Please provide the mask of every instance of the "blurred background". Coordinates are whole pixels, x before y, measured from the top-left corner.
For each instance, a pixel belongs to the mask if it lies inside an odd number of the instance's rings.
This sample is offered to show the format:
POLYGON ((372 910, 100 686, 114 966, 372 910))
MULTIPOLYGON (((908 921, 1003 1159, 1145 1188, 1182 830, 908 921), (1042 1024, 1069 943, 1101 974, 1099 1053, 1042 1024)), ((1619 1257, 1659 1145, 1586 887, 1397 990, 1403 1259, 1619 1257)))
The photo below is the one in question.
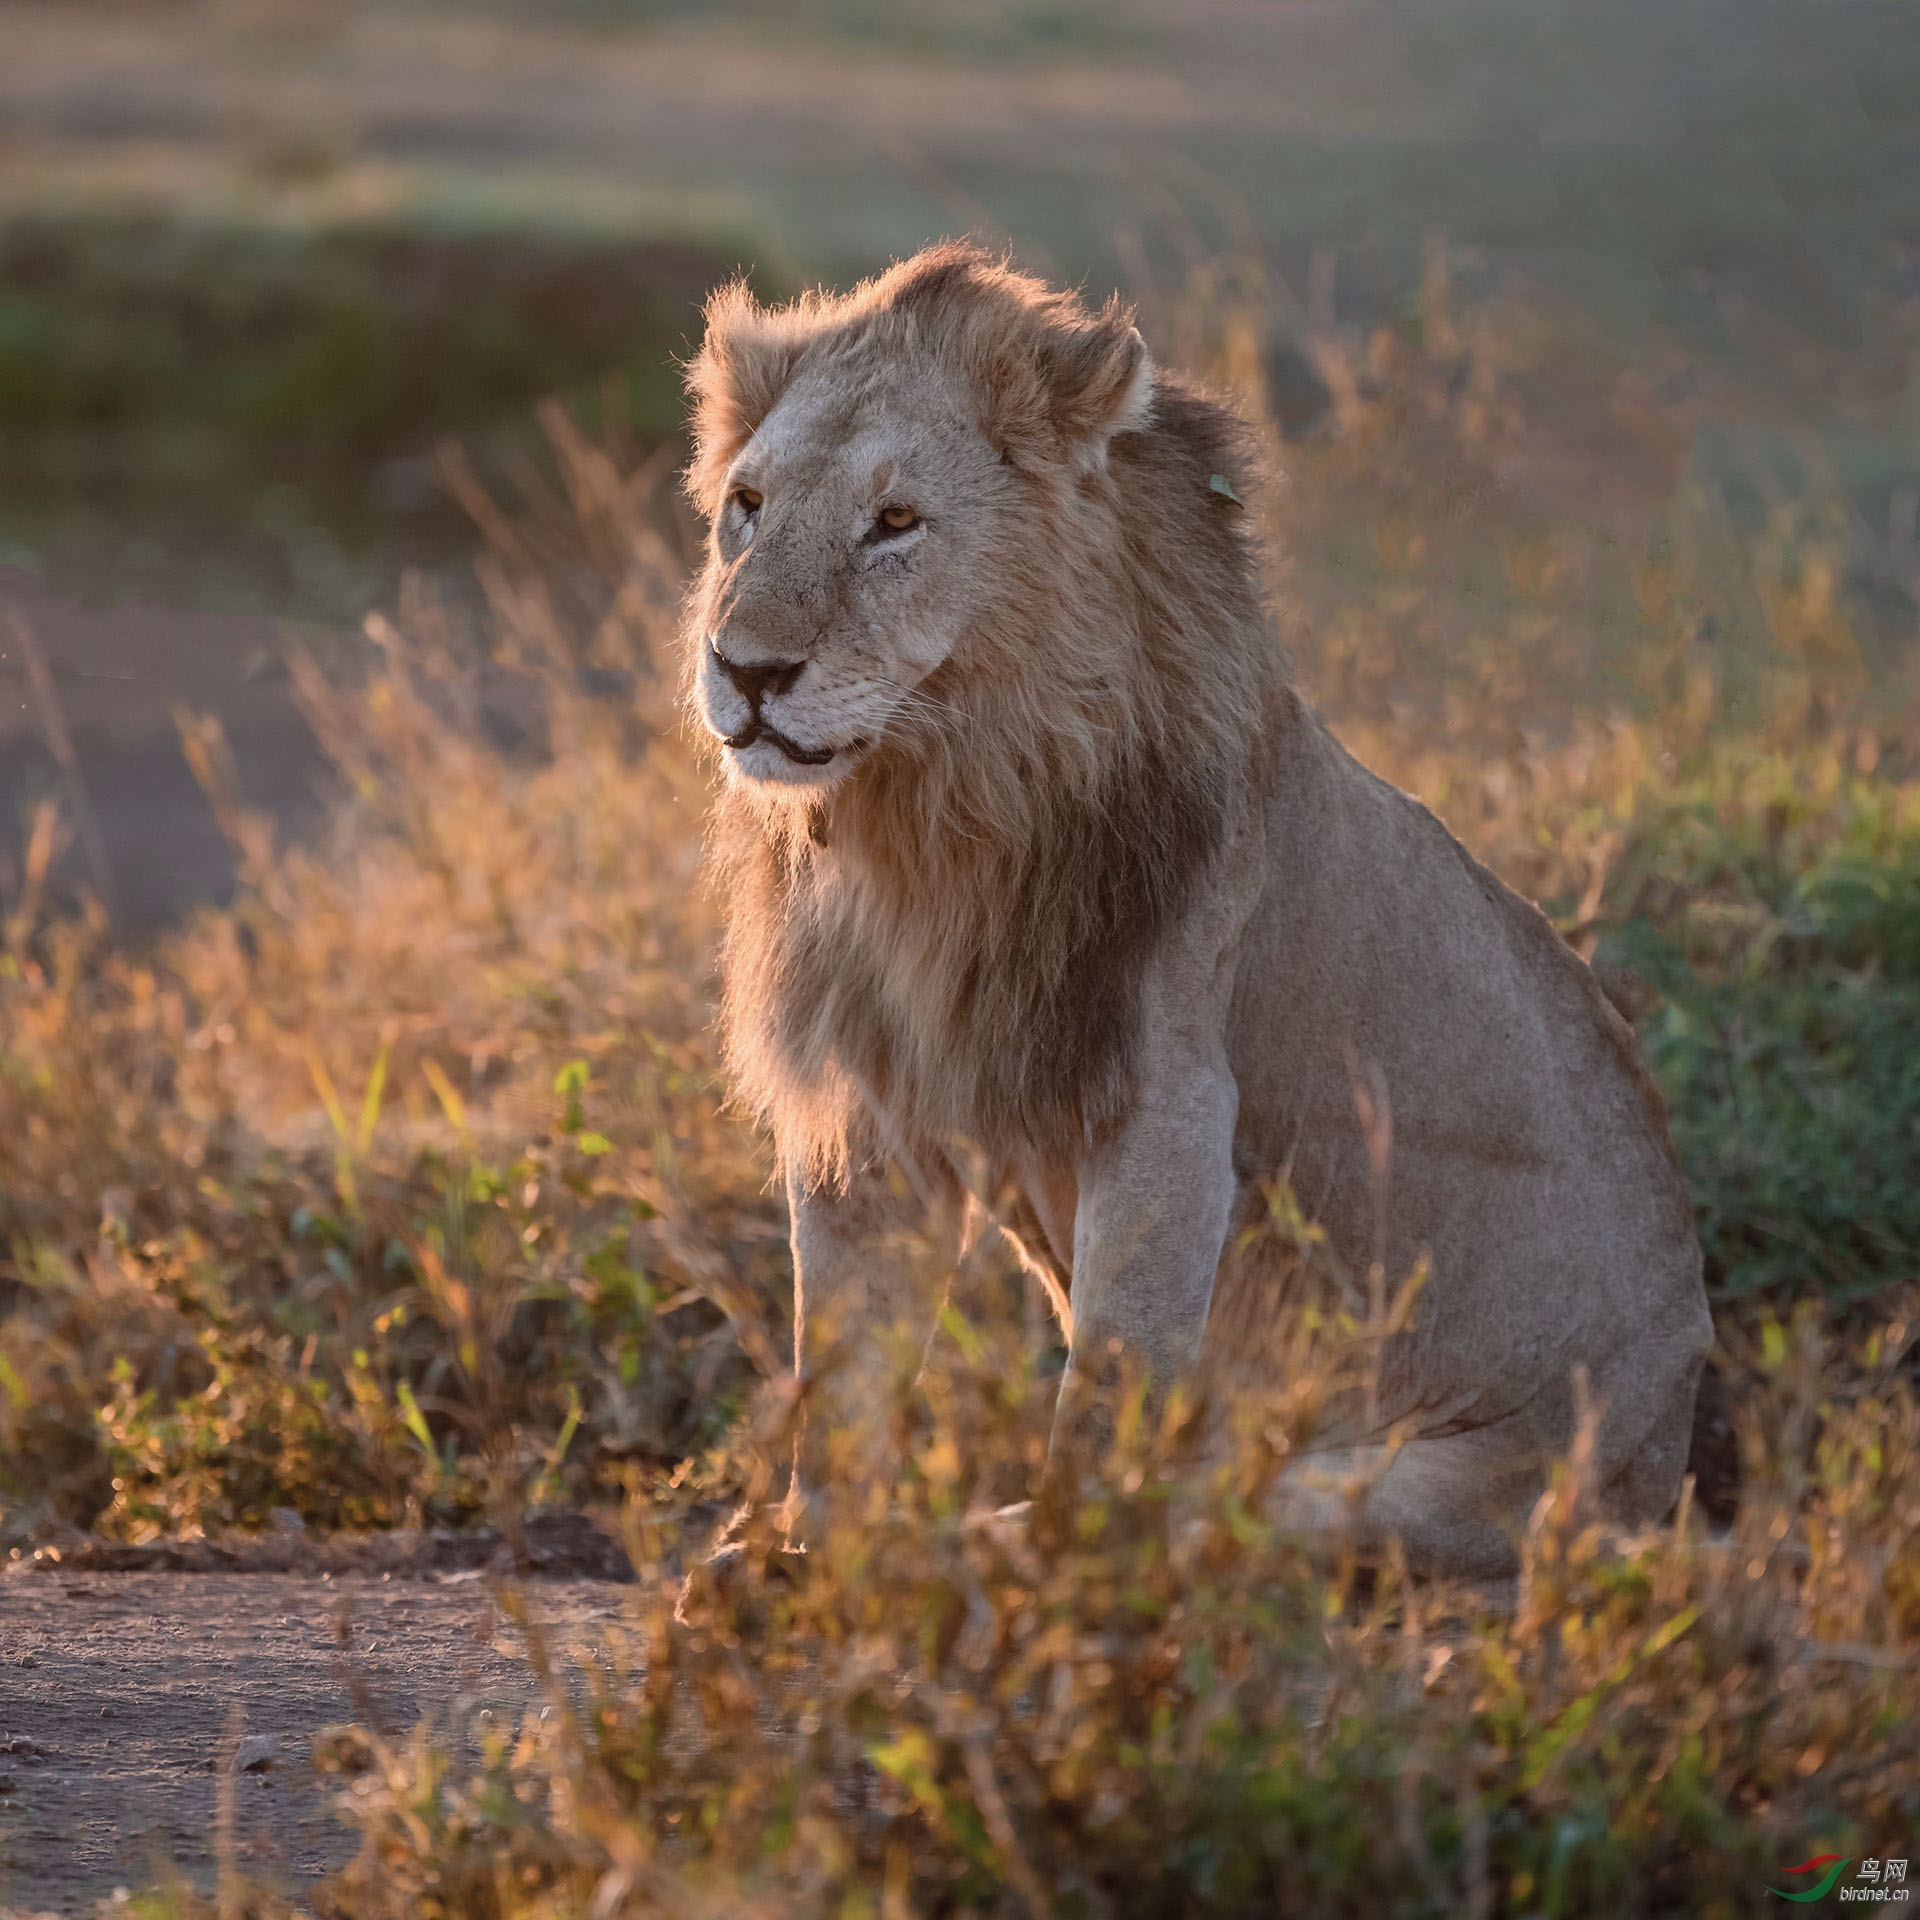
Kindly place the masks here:
MULTIPOLYGON (((1308 662, 1381 576, 1410 591, 1449 672, 1464 653, 1508 650, 1502 602, 1562 578, 1583 594, 1580 643, 1555 655, 1546 707, 1619 696, 1594 680, 1636 637, 1649 567, 1686 606, 1692 643, 1746 663, 1721 690, 1739 701, 1778 638, 1762 544, 1814 540, 1849 644, 1830 662, 1834 697, 1900 681, 1920 591, 1920 11, 1870 0, 944 0, 904 9, 859 0, 551 0, 4 0, 0 30, 0 601, 29 614, 80 762, 120 917, 146 925, 229 885, 232 861, 177 748, 176 703, 224 718, 247 799, 303 829, 318 765, 280 664, 286 637, 350 658, 361 617, 421 568, 455 592, 481 542, 469 488, 540 471, 543 397, 642 453, 679 432, 678 374, 706 288, 738 268, 770 294, 852 278, 960 229, 1007 242, 1034 269, 1137 300, 1157 351, 1234 388, 1308 462, 1385 398, 1405 428, 1412 355, 1426 432, 1380 450, 1368 499, 1281 513, 1308 662), (1428 495, 1484 538, 1437 541, 1420 507, 1428 495)), ((64 785, 18 630, 0 631, 0 751, 9 847, 37 797, 64 785)), ((1317 691, 1331 701, 1369 668, 1353 647, 1317 691)))

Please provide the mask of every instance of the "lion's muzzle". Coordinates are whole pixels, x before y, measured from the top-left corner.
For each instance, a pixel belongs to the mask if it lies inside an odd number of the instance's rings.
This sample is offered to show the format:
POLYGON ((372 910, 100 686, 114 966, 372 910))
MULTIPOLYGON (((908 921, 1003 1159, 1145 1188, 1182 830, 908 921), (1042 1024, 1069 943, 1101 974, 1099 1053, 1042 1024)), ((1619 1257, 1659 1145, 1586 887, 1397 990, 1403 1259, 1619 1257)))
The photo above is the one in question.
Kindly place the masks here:
POLYGON ((723 736, 723 744, 736 751, 743 751, 764 740, 775 746, 788 760, 803 766, 818 766, 826 764, 835 758, 836 748, 808 749, 791 740, 756 714, 739 733, 723 736))
POLYGON ((778 660, 755 662, 734 659, 721 651, 717 644, 709 642, 709 652, 713 661, 748 702, 750 708, 757 717, 764 697, 789 692, 807 665, 805 660, 778 660))
MULTIPOLYGON (((702 703, 708 724, 749 776, 765 777, 772 768, 743 759, 755 748, 770 747, 780 756, 773 768, 783 762, 797 768, 818 768, 834 760, 843 748, 834 744, 809 745, 788 732, 766 711, 770 703, 792 693, 809 666, 807 659, 756 658, 738 642, 729 649, 717 638, 708 640, 702 683, 702 703)), ((755 757, 765 763, 764 752, 755 757)))

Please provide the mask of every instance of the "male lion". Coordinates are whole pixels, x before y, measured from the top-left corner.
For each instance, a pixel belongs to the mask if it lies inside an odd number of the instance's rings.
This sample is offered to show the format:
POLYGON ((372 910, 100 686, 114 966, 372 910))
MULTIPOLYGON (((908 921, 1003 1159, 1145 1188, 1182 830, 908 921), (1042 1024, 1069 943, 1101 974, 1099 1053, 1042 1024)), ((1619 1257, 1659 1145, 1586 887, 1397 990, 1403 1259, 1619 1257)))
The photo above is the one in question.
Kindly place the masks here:
MULTIPOLYGON (((852 291, 765 310, 738 285, 715 296, 691 375, 697 447, 688 482, 712 529, 687 626, 696 704, 724 754, 715 848, 728 899, 724 1026, 735 1089, 773 1129, 791 1206, 800 1344, 823 1305, 872 1330, 935 1314, 901 1248, 911 1225, 956 1251, 966 1214, 952 1147, 969 1141, 1018 1195, 1011 1223, 1031 1264, 1050 1277, 1070 1344, 1054 1456, 1100 1444, 1103 1383, 1123 1360, 1163 1386, 1192 1370, 1242 1378, 1278 1308, 1271 1273, 1221 1256, 1283 1174, 1353 1271, 1431 1266, 1411 1324, 1385 1348, 1374 1429, 1340 1455, 1353 1501, 1289 1490, 1283 1512, 1401 1540, 1417 1566, 1481 1576, 1512 1568, 1516 1532, 1575 1427, 1578 1374, 1600 1410, 1593 1461, 1609 1510, 1629 1523, 1662 1517, 1678 1493, 1709 1326, 1690 1208, 1633 1035, 1542 916, 1474 861, 1426 810, 1352 761, 1294 690, 1263 608, 1239 494, 1250 485, 1243 431, 1225 409, 1153 367, 1126 310, 1087 308, 965 246, 943 245, 852 291), (1381 1090, 1391 1110, 1386 1182, 1375 1163, 1381 1090)), ((800 1469, 872 1386, 877 1351, 819 1383, 800 1469)))

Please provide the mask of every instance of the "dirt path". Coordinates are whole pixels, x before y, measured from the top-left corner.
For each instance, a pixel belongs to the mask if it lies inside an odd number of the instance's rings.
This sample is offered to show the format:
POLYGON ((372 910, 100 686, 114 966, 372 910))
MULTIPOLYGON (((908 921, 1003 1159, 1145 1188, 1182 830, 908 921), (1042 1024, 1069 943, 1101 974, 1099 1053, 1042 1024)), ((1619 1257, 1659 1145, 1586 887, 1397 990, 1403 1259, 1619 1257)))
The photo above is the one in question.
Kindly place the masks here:
MULTIPOLYGON (((242 1870, 295 1889, 348 1860, 356 1842, 333 1805, 338 1785, 311 1772, 310 1739, 321 1726, 378 1715, 399 1731, 428 1716, 440 1724, 467 1723, 481 1707, 516 1714, 535 1697, 516 1631, 500 1615, 487 1577, 464 1572, 408 1581, 362 1575, 12 1573, 0 1577, 0 1914, 86 1914, 118 1885, 139 1889, 171 1867, 201 1886, 212 1886, 217 1775, 237 1708, 247 1734, 273 1742, 272 1764, 236 1775, 236 1847, 242 1870)), ((622 1588, 600 1581, 540 1581, 525 1587, 533 1613, 561 1647, 582 1648, 621 1610, 622 1588)))
MULTIPOLYGON (((278 624, 270 620, 136 605, 90 606, 50 593, 32 572, 0 566, 0 899, 11 903, 20 885, 24 824, 34 800, 53 797, 71 831, 74 805, 50 748, 46 717, 15 622, 22 619, 45 664, 62 725, 71 742, 124 930, 142 931, 231 890, 235 856, 182 752, 176 710, 218 718, 231 751, 237 796, 244 806, 268 813, 287 838, 310 833, 321 816, 322 756, 295 704, 278 624)), ((56 870, 64 889, 92 882, 90 866, 76 840, 56 870)))

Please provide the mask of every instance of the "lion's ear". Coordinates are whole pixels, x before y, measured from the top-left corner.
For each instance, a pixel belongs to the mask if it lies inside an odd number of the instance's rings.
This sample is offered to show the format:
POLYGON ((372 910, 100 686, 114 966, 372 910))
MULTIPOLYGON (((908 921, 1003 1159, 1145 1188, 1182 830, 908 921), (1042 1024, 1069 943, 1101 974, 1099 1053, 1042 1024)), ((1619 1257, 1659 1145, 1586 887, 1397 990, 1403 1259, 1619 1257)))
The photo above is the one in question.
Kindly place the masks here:
POLYGON ((996 429, 1004 450, 1018 465, 1029 459, 1044 465, 1063 463, 1080 472, 1103 468, 1112 436, 1148 426, 1152 410, 1154 367, 1130 313, 1114 300, 1097 316, 1050 317, 1028 344, 1029 378, 1011 377, 1000 387, 996 429))
POLYGON ((684 475, 687 491, 701 511, 711 514, 719 504, 719 492, 729 466, 784 392, 805 345, 806 329, 791 310, 770 310, 759 305, 744 281, 736 281, 712 295, 705 306, 706 328, 701 349, 686 369, 686 382, 692 402, 693 457, 684 475))

